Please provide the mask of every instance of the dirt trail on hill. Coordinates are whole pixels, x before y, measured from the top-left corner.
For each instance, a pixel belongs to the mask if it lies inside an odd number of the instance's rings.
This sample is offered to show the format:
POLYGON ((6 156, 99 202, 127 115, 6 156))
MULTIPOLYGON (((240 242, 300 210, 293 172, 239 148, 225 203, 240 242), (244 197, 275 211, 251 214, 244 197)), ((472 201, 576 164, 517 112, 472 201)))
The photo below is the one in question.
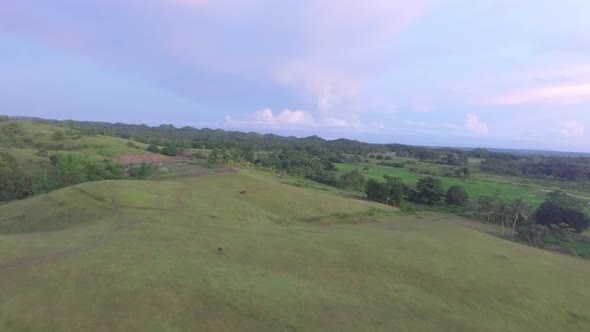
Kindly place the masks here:
POLYGON ((74 254, 94 249, 102 245, 116 233, 123 230, 139 224, 141 222, 130 222, 124 219, 120 206, 117 202, 111 187, 111 182, 107 180, 107 186, 109 189, 109 195, 111 198, 111 209, 116 218, 115 224, 107 231, 99 236, 99 238, 87 244, 50 254, 22 261, 12 263, 0 266, 0 272, 6 271, 22 267, 34 265, 55 260, 59 258, 70 256, 74 254))
MULTIPOLYGON (((142 223, 141 221, 132 221, 125 219, 120 205, 115 198, 115 194, 111 186, 111 181, 107 180, 108 195, 110 196, 111 211, 114 213, 116 219, 114 225, 97 239, 89 243, 73 248, 64 250, 50 254, 16 262, 0 265, 0 273, 19 268, 38 264, 51 261, 94 249, 102 245, 110 239, 115 234, 126 229, 142 223)), ((237 172, 231 168, 220 168, 207 172, 200 170, 195 171, 191 175, 195 177, 237 172)), ((176 192, 176 201, 177 209, 181 211, 185 209, 184 194, 190 188, 185 184, 176 192)), ((160 213, 168 210, 156 210, 153 215, 160 213)))

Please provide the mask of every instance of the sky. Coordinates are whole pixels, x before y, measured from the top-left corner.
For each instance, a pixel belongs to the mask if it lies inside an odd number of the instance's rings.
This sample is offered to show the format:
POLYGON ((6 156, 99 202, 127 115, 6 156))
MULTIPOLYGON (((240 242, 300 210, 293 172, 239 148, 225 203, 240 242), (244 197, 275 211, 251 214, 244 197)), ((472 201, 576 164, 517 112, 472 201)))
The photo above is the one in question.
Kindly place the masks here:
POLYGON ((423 145, 535 149, 590 152, 590 1, 586 0, 272 0, 19 0, 0 3, 0 114, 51 118, 216 128, 300 136, 318 135, 328 139, 343 137, 378 143, 393 142, 423 145))

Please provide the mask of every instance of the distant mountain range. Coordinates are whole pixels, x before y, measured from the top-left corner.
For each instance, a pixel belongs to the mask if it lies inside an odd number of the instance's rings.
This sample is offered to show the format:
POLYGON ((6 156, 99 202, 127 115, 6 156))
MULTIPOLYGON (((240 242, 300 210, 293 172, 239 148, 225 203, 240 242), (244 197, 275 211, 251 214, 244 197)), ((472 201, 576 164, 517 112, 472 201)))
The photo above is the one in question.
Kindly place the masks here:
MULTIPOLYGON (((590 157, 590 153, 578 152, 556 151, 543 150, 521 149, 492 148, 484 148, 485 150, 498 153, 504 153, 525 156, 544 156, 567 157, 590 157)), ((39 122, 45 122, 55 124, 65 122, 60 120, 39 118, 38 117, 18 116, 11 116, 10 119, 17 120, 39 122)), ((469 151, 479 148, 477 147, 464 147, 442 146, 434 146, 414 145, 416 146, 420 146, 437 149, 450 148, 460 150, 469 151)), ((273 135, 277 137, 281 135, 273 135)), ((79 122, 86 122, 84 121, 76 121, 79 122)), ((252 134, 258 134, 257 132, 252 134)), ((317 136, 312 136, 318 138, 317 136)))

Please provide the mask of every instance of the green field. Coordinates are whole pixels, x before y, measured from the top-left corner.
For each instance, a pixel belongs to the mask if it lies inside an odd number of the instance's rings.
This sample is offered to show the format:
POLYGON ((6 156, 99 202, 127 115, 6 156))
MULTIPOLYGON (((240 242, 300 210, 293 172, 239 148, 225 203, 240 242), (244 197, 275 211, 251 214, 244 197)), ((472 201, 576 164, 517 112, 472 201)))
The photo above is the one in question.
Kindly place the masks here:
MULTIPOLYGON (((582 199, 590 201, 590 191, 583 191, 577 188, 573 189, 556 182, 550 183, 525 179, 520 179, 512 177, 483 173, 475 171, 468 179, 453 178, 438 176, 433 176, 442 180, 443 186, 447 189, 454 185, 458 185, 464 188, 473 199, 484 195, 493 196, 499 190, 503 200, 511 200, 519 198, 523 198, 530 202, 535 207, 540 205, 550 191, 560 189, 577 196, 582 199)), ((418 180, 430 175, 417 174, 405 168, 398 168, 374 165, 370 164, 336 164, 339 174, 343 174, 355 170, 361 171, 366 166, 370 167, 368 172, 363 172, 367 177, 382 181, 384 175, 395 176, 403 178, 404 183, 415 185, 418 180)), ((432 169, 443 168, 439 165, 431 165, 432 169)))
POLYGON ((408 217, 389 207, 340 196, 337 192, 324 192, 279 183, 276 178, 248 171, 221 174, 213 170, 198 169, 159 181, 110 181, 82 184, 45 195, 0 206, 0 331, 424 331, 590 331, 590 262, 501 240, 480 224, 433 212, 408 217))

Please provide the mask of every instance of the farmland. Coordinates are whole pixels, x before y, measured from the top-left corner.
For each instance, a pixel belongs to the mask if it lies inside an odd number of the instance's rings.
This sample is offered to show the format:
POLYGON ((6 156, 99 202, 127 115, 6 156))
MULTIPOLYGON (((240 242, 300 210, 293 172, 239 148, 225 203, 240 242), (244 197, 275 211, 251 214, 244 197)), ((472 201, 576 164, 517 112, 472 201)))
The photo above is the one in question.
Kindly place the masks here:
MULTIPOLYGON (((456 185, 463 187, 469 194, 475 198, 482 196, 493 196, 498 190, 503 199, 510 200, 520 198, 524 198, 534 206, 540 205, 548 193, 555 189, 565 190, 581 199, 586 199, 590 202, 590 191, 581 188, 555 182, 540 181, 483 173, 473 170, 471 175, 464 179, 439 176, 434 176, 441 180, 446 188, 456 185)), ((368 171, 363 171, 366 176, 378 180, 383 180, 383 176, 387 175, 397 177, 401 177, 405 183, 414 185, 420 179, 430 175, 419 174, 411 171, 406 168, 400 168, 381 166, 373 164, 348 164, 336 164, 339 175, 354 170, 362 171, 364 167, 369 167, 368 171)), ((434 173, 444 167, 423 163, 421 168, 431 169, 434 173)))

